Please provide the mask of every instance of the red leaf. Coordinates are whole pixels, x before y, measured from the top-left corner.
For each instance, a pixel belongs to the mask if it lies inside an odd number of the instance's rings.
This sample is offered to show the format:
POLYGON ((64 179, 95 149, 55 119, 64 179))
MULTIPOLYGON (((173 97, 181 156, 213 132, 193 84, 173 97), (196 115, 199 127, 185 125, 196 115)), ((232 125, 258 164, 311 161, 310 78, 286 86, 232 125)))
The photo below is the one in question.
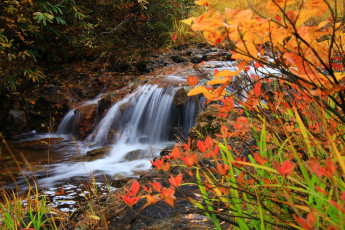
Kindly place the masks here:
POLYGON ((198 78, 196 76, 192 77, 188 75, 187 78, 187 83, 192 87, 196 86, 198 82, 198 78))
POLYGON ((187 166, 191 167, 196 163, 197 155, 196 153, 192 155, 190 154, 189 154, 186 156, 181 156, 182 161, 184 161, 187 166))
POLYGON ((132 194, 133 196, 136 195, 140 188, 140 185, 136 179, 132 184, 131 187, 132 194))
POLYGON ((170 155, 174 160, 177 160, 180 156, 181 155, 180 152, 179 148, 176 146, 175 145, 170 155))
POLYGON ((218 74, 219 73, 218 69, 215 69, 214 71, 214 75, 218 74))
POLYGON ((158 192, 162 191, 161 190, 161 186, 162 187, 160 183, 156 181, 152 182, 154 183, 150 183, 154 190, 158 192))
POLYGON ((261 85, 259 82, 255 84, 257 85, 254 86, 254 92, 257 96, 258 95, 261 93, 261 85))
POLYGON ((205 142, 203 142, 199 140, 197 143, 197 146, 199 150, 203 153, 207 152, 206 151, 206 147, 204 143, 205 142))
POLYGON ((206 149, 211 150, 213 146, 214 143, 211 137, 207 136, 204 143, 205 143, 206 149))
POLYGON ((322 167, 319 164, 316 159, 310 159, 308 163, 311 170, 315 175, 320 176, 325 176, 327 175, 327 171, 322 167))
POLYGON ((281 23, 279 22, 281 22, 281 17, 277 14, 275 18, 276 18, 277 22, 281 23))
POLYGON ((148 195, 145 195, 147 201, 151 204, 153 204, 160 200, 161 199, 157 198, 157 194, 150 196, 152 195, 146 194, 148 195))
POLYGON ((320 192, 327 196, 329 195, 325 190, 317 186, 313 187, 320 192))
POLYGON ((174 196, 175 192, 175 190, 171 188, 168 189, 164 188, 163 189, 161 193, 161 196, 164 201, 169 204, 173 207, 174 207, 174 204, 176 200, 176 197, 174 196))
POLYGON ((230 168, 229 167, 227 164, 218 164, 217 169, 219 174, 224 176, 227 175, 230 168))
POLYGON ((280 175, 283 175, 281 176, 285 177, 291 174, 293 171, 295 167, 295 165, 291 163, 292 162, 288 160, 284 162, 283 163, 281 167, 277 162, 273 162, 274 167, 276 168, 280 175))
POLYGON ((327 157, 326 161, 326 165, 325 163, 326 167, 327 171, 326 170, 327 174, 326 176, 329 178, 331 177, 335 174, 336 168, 336 166, 329 157, 328 159, 327 157))
POLYGON ((171 178, 170 176, 169 181, 171 184, 172 185, 176 187, 177 187, 181 184, 182 180, 182 175, 180 172, 179 175, 178 175, 174 178, 171 174, 171 178))
POLYGON ((268 161, 267 159, 263 159, 258 153, 254 153, 254 157, 255 161, 261 165, 265 165, 268 161))

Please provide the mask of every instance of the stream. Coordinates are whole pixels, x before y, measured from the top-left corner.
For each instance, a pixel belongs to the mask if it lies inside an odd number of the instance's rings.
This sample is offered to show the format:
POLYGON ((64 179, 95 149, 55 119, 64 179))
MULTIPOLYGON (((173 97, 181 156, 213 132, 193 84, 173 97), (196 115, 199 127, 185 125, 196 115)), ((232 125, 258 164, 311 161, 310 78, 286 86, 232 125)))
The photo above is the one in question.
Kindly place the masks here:
MULTIPOLYGON (((89 106, 98 107, 103 97, 107 96, 107 92, 100 93, 96 98, 78 103, 75 107, 69 110, 59 124, 55 132, 39 134, 34 131, 13 137, 8 143, 17 159, 25 158, 24 163, 20 164, 21 168, 14 161, 3 155, 8 173, 15 169, 19 171, 14 175, 16 183, 8 183, 1 188, 25 190, 34 177, 39 188, 61 211, 70 212, 75 211, 77 201, 86 197, 90 191, 90 183, 97 187, 99 194, 105 194, 117 187, 116 181, 125 178, 137 177, 151 168, 150 160, 157 156, 170 143, 186 138, 190 129, 194 124, 202 103, 194 98, 187 98, 181 106, 177 107, 173 102, 176 92, 182 87, 186 86, 186 79, 188 75, 198 75, 192 67, 177 67, 174 71, 163 72, 152 76, 145 76, 148 83, 140 85, 130 93, 111 105, 103 116, 96 119, 92 131, 83 139, 75 139, 76 127, 78 127, 78 111, 82 108, 89 106), (92 160, 82 160, 90 151, 99 149, 107 147, 108 151, 99 158, 92 160), (93 182, 91 175, 95 178, 93 182)), ((231 66, 231 62, 221 62, 209 61, 204 64, 205 73, 211 73, 215 69, 222 70, 231 66)), ((7 149, 2 145, 3 150, 7 149)))

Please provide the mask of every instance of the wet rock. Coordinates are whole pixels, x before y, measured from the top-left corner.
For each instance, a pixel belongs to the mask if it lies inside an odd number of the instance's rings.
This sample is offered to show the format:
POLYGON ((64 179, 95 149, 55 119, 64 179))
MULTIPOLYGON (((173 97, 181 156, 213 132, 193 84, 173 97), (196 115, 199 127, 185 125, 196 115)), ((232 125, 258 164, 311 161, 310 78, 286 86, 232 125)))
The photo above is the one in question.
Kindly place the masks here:
POLYGON ((89 157, 99 157, 97 156, 105 157, 103 156, 107 154, 111 151, 112 147, 113 146, 106 146, 104 147, 88 151, 86 155, 89 157))
POLYGON ((181 88, 177 90, 173 99, 173 103, 176 107, 180 108, 184 108, 185 103, 188 99, 187 93, 188 93, 186 89, 185 88, 181 88))
POLYGON ((85 155, 74 157, 73 160, 88 161, 92 161, 103 158, 109 153, 111 152, 112 146, 104 146, 106 147, 99 148, 92 150, 88 151, 85 155))
POLYGON ((81 138, 85 138, 92 130, 95 124, 94 124, 97 113, 98 106, 94 104, 89 104, 91 105, 86 105, 79 108, 75 110, 76 119, 75 122, 74 126, 77 127, 78 127, 78 134, 81 138))
POLYGON ((10 110, 8 115, 7 120, 9 130, 15 130, 15 132, 19 133, 21 132, 28 131, 27 120, 27 118, 25 112, 20 110, 10 110))
POLYGON ((175 142, 170 142, 172 143, 169 143, 164 147, 160 153, 160 156, 164 156, 169 155, 171 151, 174 147, 176 144, 175 142))
POLYGON ((133 104, 129 101, 121 105, 120 106, 120 111, 123 112, 130 108, 132 105, 133 104))
POLYGON ((36 150, 48 150, 49 146, 49 145, 53 145, 61 143, 64 139, 62 138, 43 138, 45 139, 27 141, 23 142, 21 142, 17 144, 19 148, 22 148, 36 150))
POLYGON ((65 96, 61 90, 61 87, 59 86, 53 86, 51 87, 46 87, 41 90, 42 96, 38 99, 43 101, 41 102, 44 103, 49 103, 56 104, 60 104, 64 103, 66 99, 65 96))
POLYGON ((182 63, 187 61, 185 58, 179 55, 174 55, 170 57, 173 62, 176 63, 182 63))
POLYGON ((130 68, 130 66, 128 62, 113 62, 113 64, 108 67, 107 70, 107 71, 114 72, 118 72, 120 73, 128 71, 130 68))
POLYGON ((134 150, 129 152, 125 155, 124 160, 128 161, 132 161, 141 159, 145 157, 146 155, 147 157, 147 152, 145 150, 141 149, 136 149, 138 150, 134 150))
POLYGON ((206 59, 206 58, 205 56, 201 54, 196 54, 198 55, 194 55, 191 59, 191 61, 193 64, 197 64, 200 63, 206 59))

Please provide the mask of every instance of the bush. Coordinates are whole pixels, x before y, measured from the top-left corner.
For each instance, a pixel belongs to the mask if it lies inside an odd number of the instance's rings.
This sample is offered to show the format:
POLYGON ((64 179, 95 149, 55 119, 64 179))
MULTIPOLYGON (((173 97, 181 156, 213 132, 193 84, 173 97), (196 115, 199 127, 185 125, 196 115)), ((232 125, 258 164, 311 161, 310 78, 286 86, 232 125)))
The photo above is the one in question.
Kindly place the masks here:
MULTIPOLYGON (((162 159, 151 163, 159 169, 167 172, 172 164, 178 164, 194 177, 202 195, 202 200, 189 199, 210 218, 217 229, 221 229, 220 220, 224 221, 238 229, 345 229, 345 207, 344 116, 345 109, 344 98, 344 63, 342 59, 344 52, 344 15, 338 15, 337 5, 325 0, 285 1, 272 0, 267 3, 267 12, 271 17, 265 17, 254 9, 243 10, 225 9, 222 14, 215 12, 214 5, 218 1, 202 0, 195 3, 207 8, 207 12, 198 17, 183 20, 195 31, 202 33, 209 43, 220 47, 233 46, 233 58, 237 60, 238 65, 231 70, 215 71, 213 78, 207 83, 207 87, 200 85, 189 92, 189 96, 203 94, 210 103, 218 103, 219 115, 221 119, 221 132, 211 137, 207 136, 197 142, 197 146, 186 144, 180 147, 176 146, 170 155, 162 159), (256 144, 250 148, 251 154, 245 155, 234 151, 231 145, 233 138, 241 138, 244 142, 252 134, 256 139, 256 144), (205 168, 202 159, 207 159, 211 166, 205 168), (229 119, 231 113, 237 114, 236 119, 229 119), (233 84, 241 78, 242 85, 233 84)), ((175 188, 182 182, 182 176, 177 177, 171 176, 171 187, 162 189, 158 185, 151 184, 151 189, 146 188, 148 204, 162 199, 173 205, 175 188)), ((136 192, 128 191, 124 201, 131 204, 140 199, 137 195, 138 185, 134 185, 136 192)), ((197 86, 196 78, 188 77, 188 83, 192 86, 197 86)))

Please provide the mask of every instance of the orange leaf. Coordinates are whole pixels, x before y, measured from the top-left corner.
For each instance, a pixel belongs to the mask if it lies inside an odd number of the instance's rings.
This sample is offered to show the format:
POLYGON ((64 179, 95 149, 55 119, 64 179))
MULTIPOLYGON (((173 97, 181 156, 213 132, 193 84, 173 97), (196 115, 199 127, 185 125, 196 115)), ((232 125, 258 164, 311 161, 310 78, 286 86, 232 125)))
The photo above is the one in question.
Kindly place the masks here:
POLYGON ((198 82, 198 80, 197 76, 192 77, 188 75, 187 78, 187 83, 192 87, 196 86, 198 82))

